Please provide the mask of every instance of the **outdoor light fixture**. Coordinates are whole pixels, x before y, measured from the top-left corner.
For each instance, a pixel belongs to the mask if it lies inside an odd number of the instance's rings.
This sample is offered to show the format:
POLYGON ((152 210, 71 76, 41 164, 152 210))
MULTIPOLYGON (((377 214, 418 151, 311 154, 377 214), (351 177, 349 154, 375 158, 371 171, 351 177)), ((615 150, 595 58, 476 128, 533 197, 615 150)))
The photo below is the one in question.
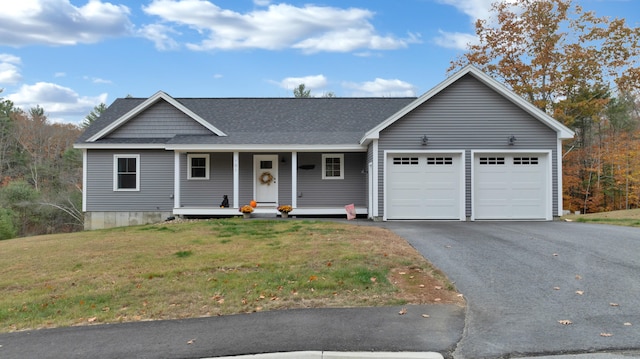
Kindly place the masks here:
POLYGON ((422 141, 422 145, 425 146, 427 145, 428 141, 428 139, 426 135, 424 135, 421 140, 422 141))
POLYGON ((517 140, 515 136, 513 135, 511 135, 508 139, 508 145, 514 145, 516 140, 517 140))

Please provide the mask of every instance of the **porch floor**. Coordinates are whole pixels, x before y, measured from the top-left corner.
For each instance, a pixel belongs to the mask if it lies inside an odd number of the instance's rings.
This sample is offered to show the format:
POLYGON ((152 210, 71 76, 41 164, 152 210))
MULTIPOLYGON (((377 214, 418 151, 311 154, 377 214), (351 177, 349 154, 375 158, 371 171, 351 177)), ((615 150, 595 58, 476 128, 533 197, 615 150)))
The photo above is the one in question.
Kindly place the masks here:
MULTIPOLYGON (((230 216, 237 216, 241 215, 238 208, 195 207, 181 207, 173 209, 173 215, 192 216, 219 216, 223 217, 230 216)), ((327 215, 346 215, 345 207, 298 207, 288 214, 291 216, 302 215, 300 216, 327 215)), ((277 210, 275 206, 262 206, 258 205, 254 210, 253 214, 276 217, 280 214, 277 210)), ((367 215, 368 212, 366 207, 356 207, 356 215, 367 215)))

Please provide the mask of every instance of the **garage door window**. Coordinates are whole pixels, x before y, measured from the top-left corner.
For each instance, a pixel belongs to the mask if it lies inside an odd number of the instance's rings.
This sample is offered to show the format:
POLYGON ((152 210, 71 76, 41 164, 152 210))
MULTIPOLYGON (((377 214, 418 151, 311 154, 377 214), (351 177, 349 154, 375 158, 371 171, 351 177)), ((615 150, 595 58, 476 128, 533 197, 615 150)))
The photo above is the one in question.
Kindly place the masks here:
POLYGON ((505 163, 505 158, 503 157, 480 157, 479 162, 480 165, 504 165, 505 163))
POLYGON ((427 160, 427 165, 452 165, 453 163, 453 158, 451 157, 428 157, 427 160))
POLYGON ((418 158, 416 157, 394 157, 393 160, 393 164, 396 165, 418 165, 418 158))
POLYGON ((539 163, 538 158, 539 157, 514 157, 513 162, 514 165, 536 165, 539 163))

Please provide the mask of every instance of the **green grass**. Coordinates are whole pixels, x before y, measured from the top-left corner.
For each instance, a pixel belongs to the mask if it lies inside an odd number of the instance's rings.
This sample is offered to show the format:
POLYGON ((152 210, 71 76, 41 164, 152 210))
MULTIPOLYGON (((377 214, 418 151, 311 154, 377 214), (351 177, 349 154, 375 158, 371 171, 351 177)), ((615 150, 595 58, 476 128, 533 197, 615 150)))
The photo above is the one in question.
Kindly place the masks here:
POLYGON ((14 239, 0 242, 0 332, 26 329, 100 323, 210 316, 289 308, 397 305, 403 303, 396 287, 386 278, 392 269, 410 265, 428 271, 432 270, 428 262, 404 241, 381 228, 354 226, 328 222, 225 219, 171 224, 126 227, 95 231, 14 239))
POLYGON ((634 209, 630 210, 624 210, 586 214, 576 215, 574 214, 561 217, 566 220, 574 221, 584 223, 597 223, 615 225, 635 227, 640 227, 640 209, 634 209))

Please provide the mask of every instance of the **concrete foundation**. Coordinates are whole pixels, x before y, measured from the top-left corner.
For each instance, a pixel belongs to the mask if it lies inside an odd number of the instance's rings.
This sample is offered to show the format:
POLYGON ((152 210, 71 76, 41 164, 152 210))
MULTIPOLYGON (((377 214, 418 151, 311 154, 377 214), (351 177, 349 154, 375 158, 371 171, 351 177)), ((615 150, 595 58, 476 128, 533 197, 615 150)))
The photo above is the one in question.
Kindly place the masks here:
POLYGON ((84 219, 84 230, 91 230, 127 226, 148 224, 161 222, 174 214, 170 211, 156 211, 152 212, 85 212, 84 219))

